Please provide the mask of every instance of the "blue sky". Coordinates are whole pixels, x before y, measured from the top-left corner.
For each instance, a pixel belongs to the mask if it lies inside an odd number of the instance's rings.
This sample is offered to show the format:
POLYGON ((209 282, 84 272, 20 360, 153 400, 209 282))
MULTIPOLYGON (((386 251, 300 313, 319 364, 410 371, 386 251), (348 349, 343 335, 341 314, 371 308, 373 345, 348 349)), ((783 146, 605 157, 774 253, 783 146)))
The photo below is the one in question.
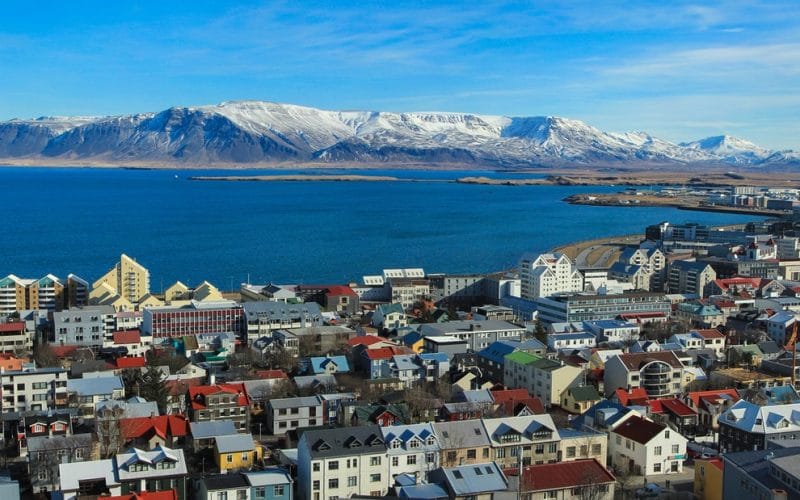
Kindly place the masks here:
POLYGON ((108 115, 160 110, 170 106, 210 104, 228 100, 259 99, 333 109, 369 109, 393 111, 434 110, 513 115, 555 115, 580 119, 607 131, 643 130, 675 142, 728 132, 773 149, 800 148, 800 2, 700 1, 693 2, 507 1, 405 2, 345 1, 230 2, 194 0, 190 2, 4 2, 0 23, 0 119, 27 118, 44 115, 108 115))

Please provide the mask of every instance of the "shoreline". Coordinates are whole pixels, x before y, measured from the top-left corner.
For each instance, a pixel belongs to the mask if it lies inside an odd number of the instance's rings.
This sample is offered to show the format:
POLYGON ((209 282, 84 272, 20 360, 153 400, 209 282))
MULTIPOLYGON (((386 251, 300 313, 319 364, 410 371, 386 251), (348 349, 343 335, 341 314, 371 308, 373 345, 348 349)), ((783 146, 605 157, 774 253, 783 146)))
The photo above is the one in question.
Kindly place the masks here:
POLYGON ((674 197, 665 197, 638 195, 632 195, 619 193, 613 194, 591 194, 581 193, 571 195, 561 200, 572 205, 581 205, 605 207, 623 207, 627 208, 646 207, 660 207, 675 208, 680 210, 719 213, 727 213, 739 215, 751 215, 755 217, 786 217, 791 212, 755 207, 751 208, 720 205, 707 205, 702 197, 692 196, 674 197))

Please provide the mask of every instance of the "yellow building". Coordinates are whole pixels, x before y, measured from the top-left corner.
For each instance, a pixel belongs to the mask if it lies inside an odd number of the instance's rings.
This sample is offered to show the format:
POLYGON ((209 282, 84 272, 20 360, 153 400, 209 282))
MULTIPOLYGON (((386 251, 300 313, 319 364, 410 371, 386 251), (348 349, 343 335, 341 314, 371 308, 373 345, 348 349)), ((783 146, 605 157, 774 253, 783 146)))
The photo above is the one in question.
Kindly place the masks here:
POLYGON ((256 444, 251 433, 239 434, 216 437, 214 450, 215 456, 215 460, 220 469, 220 472, 224 473, 230 470, 249 469, 261 461, 262 457, 263 459, 261 446, 256 444))
POLYGON ((50 273, 40 279, 23 279, 12 274, 0 279, 0 313, 9 314, 17 311, 39 309, 54 311, 61 311, 65 306, 66 296, 65 287, 61 280, 50 273))
POLYGON ((167 288, 164 293, 164 297, 165 301, 169 303, 175 300, 180 300, 187 299, 189 295, 189 289, 186 285, 179 281, 178 281, 167 288))
POLYGON ((202 302, 207 301, 217 301, 224 300, 224 298, 218 289, 213 285, 207 281, 204 281, 196 287, 193 293, 193 300, 202 302))
POLYGON ((105 275, 93 283, 93 290, 104 284, 116 291, 116 293, 132 304, 138 304, 140 298, 149 293, 149 271, 144 267, 131 258, 124 254, 122 254, 118 263, 108 271, 105 275))
POLYGON ((695 468, 694 491, 695 498, 703 500, 722 500, 723 480, 723 464, 720 458, 716 457, 707 459, 696 459, 694 467, 695 468))

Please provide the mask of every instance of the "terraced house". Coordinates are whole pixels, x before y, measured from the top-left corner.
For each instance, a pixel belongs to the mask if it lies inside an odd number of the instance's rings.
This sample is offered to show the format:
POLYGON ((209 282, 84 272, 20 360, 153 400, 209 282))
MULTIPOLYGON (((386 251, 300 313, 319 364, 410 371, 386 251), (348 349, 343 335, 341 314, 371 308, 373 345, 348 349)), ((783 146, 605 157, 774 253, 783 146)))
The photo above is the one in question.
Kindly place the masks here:
POLYGON ((560 436, 550 415, 535 415, 529 416, 484 419, 480 420, 490 441, 494 461, 503 469, 518 467, 520 462, 524 465, 552 463, 559 461, 558 452, 560 436))

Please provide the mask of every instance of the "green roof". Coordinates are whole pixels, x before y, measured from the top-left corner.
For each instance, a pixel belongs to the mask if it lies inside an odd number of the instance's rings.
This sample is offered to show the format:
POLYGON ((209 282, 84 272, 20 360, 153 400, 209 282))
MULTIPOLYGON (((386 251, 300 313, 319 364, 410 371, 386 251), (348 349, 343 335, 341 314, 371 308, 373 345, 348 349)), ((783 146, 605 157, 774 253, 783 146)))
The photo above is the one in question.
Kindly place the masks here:
POLYGON ((569 390, 573 397, 575 401, 597 401, 601 399, 601 397, 595 387, 590 385, 591 386, 579 386, 570 388, 569 390))
POLYGON ((505 360, 513 362, 518 364, 527 365, 543 359, 538 356, 522 351, 517 351, 509 354, 505 356, 505 360))

